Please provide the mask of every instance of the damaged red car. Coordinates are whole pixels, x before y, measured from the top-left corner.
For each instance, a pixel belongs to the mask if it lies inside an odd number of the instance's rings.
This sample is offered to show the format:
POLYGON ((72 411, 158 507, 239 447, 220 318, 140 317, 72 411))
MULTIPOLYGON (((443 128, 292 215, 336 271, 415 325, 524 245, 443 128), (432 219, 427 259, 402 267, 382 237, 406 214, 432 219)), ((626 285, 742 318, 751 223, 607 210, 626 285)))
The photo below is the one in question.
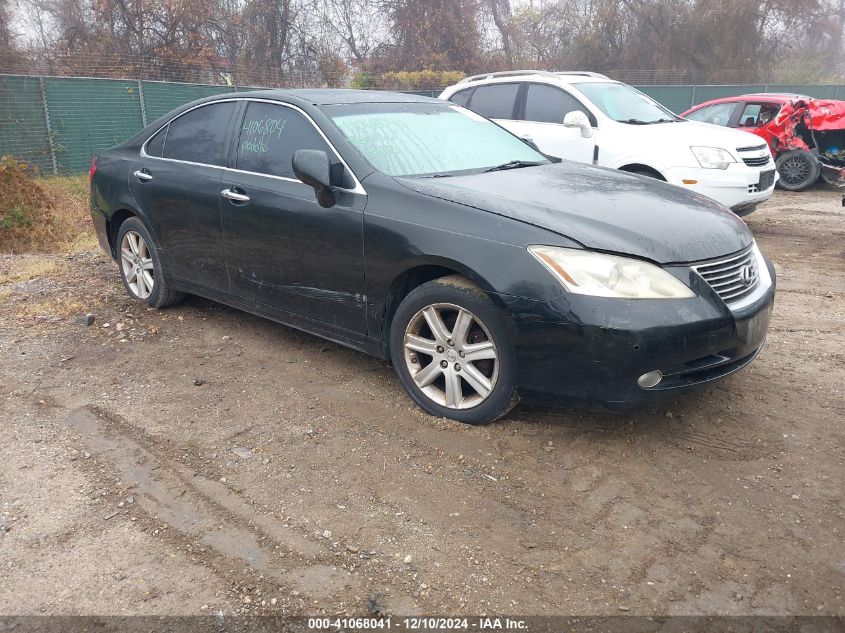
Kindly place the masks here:
POLYGON ((839 186, 845 186, 845 101, 823 100, 800 95, 773 93, 758 93, 712 100, 698 105, 680 115, 692 120, 741 129, 758 135, 767 142, 775 159, 779 174, 778 185, 787 190, 800 191, 814 184, 820 176, 827 182, 839 186))

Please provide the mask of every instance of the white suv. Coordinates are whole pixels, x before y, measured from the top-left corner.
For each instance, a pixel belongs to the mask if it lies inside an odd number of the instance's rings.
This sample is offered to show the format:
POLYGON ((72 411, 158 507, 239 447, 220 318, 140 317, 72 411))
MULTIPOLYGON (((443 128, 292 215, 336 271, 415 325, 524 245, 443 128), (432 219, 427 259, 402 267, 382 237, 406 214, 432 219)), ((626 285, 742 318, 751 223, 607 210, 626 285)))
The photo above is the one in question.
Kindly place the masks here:
POLYGON ((632 87, 596 73, 584 72, 506 71, 473 76, 445 89, 440 96, 492 119, 515 134, 531 142, 548 155, 651 176, 705 195, 729 207, 739 215, 746 215, 772 195, 777 174, 769 148, 762 138, 749 133, 682 119, 646 95, 632 87))

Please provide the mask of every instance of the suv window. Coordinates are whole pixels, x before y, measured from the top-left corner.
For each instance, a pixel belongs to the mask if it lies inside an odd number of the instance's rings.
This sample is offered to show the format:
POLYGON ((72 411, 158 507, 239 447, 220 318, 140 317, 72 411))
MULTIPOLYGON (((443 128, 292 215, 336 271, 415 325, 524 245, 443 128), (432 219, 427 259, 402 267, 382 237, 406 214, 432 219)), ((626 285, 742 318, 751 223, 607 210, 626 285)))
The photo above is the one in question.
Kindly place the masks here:
POLYGON ((169 123, 162 156, 166 158, 219 166, 226 166, 226 140, 230 127, 230 123, 237 103, 231 101, 227 102, 215 103, 196 108, 175 119, 169 123))
POLYGON ((291 108, 263 102, 249 102, 239 134, 236 165, 237 169, 280 177, 295 178, 292 167, 292 160, 294 152, 301 149, 313 149, 325 151, 332 157, 331 150, 312 124, 302 115, 291 108))
POLYGON ((581 111, 592 119, 591 113, 574 97, 561 89, 548 85, 531 83, 527 88, 524 119, 528 121, 555 123, 561 124, 565 115, 571 111, 581 111))
POLYGON ((736 106, 736 103, 722 103, 705 107, 698 110, 687 115, 686 118, 691 120, 719 125, 726 126, 730 123, 731 116, 736 106))
POLYGON ((476 87, 472 95, 472 99, 470 103, 470 108, 485 117, 497 119, 514 119, 514 107, 519 87, 518 83, 508 83, 506 84, 490 84, 476 87))
POLYGON ((472 94, 473 90, 471 89, 466 89, 455 93, 448 99, 452 102, 462 106, 466 106, 472 94))

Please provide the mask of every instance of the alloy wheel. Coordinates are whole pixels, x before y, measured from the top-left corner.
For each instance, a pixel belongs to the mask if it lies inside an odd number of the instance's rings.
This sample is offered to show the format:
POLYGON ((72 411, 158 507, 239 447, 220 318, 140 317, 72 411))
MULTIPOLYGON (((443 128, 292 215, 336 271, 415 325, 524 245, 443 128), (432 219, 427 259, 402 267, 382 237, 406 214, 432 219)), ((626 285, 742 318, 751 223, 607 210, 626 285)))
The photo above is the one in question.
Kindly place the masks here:
POLYGON ((797 186, 804 182, 808 178, 810 171, 809 161, 805 158, 800 156, 792 156, 783 161, 780 166, 780 174, 782 179, 789 185, 797 186))
POLYGON ((407 368, 415 384, 426 396, 439 405, 454 409, 469 409, 482 403, 492 392, 496 385, 499 368, 499 359, 495 343, 487 328, 476 315, 462 307, 447 303, 431 304, 417 312, 408 324, 404 336, 404 356, 407 368))
POLYGON ((139 233, 130 230, 125 233, 121 242, 121 267, 128 286, 134 295, 140 299, 147 299, 153 291, 154 283, 154 266, 150 251, 144 239, 139 233))

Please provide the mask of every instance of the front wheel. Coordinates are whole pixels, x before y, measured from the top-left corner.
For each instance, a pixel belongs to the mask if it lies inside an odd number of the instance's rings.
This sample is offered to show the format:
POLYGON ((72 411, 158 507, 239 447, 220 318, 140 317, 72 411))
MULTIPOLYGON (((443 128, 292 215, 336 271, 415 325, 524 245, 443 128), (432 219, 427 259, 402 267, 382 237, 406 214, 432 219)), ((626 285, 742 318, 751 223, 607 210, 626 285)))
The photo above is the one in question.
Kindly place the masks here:
POLYGON ((403 385, 416 403, 431 414, 471 424, 487 424, 506 414, 517 403, 515 358, 505 321, 499 310, 481 289, 459 276, 449 276, 426 283, 413 290, 402 302, 393 318, 390 334, 390 350, 392 363, 403 385))
POLYGON ((814 184, 818 179, 820 172, 820 164, 817 158, 809 152, 802 150, 789 150, 778 156, 776 160, 776 165, 779 173, 778 186, 783 189, 790 191, 800 191, 814 184))

